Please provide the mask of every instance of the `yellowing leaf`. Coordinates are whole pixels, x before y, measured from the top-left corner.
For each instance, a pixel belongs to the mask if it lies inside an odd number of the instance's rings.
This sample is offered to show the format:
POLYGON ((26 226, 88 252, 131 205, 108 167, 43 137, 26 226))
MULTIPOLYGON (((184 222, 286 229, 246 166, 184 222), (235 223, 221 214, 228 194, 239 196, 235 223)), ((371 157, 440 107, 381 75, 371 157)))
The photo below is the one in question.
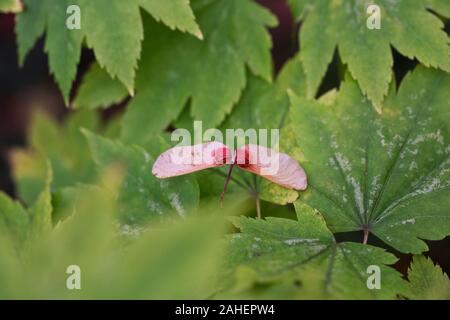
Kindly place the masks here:
POLYGON ((21 2, 21 0, 0 0, 0 12, 11 13, 17 13, 22 11, 23 9, 23 5, 21 2))
POLYGON ((448 277, 438 265, 434 265, 433 261, 429 258, 417 255, 413 257, 413 260, 410 268, 408 272, 408 279, 410 283, 413 299, 428 300, 450 300, 450 281, 448 277))

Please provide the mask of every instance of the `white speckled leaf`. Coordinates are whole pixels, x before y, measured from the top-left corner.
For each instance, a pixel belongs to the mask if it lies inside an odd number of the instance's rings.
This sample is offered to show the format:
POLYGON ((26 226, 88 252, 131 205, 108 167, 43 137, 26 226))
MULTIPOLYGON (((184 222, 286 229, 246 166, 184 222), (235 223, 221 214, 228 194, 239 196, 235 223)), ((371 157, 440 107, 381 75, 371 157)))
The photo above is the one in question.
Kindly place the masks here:
POLYGON ((168 180, 159 180, 152 175, 151 170, 154 160, 152 156, 142 148, 138 146, 125 146, 119 142, 104 138, 85 130, 84 133, 87 138, 93 157, 100 169, 104 169, 111 164, 123 165, 126 173, 118 195, 119 209, 119 213, 122 221, 130 225, 139 224, 154 219, 159 220, 169 218, 180 217, 184 218, 193 209, 198 208, 199 196, 199 189, 197 183, 193 177, 187 176, 179 177, 168 180))
POLYGON ((427 250, 426 244, 418 238, 438 240, 450 234, 450 140, 449 136, 450 114, 450 74, 419 66, 405 77, 397 94, 392 89, 385 102, 383 115, 376 113, 359 89, 355 81, 348 78, 342 86, 333 103, 329 105, 292 96, 291 118, 295 131, 295 150, 301 150, 301 160, 309 179, 309 189, 300 198, 324 214, 327 223, 333 232, 367 229, 390 245, 403 252, 416 253, 427 250))
MULTIPOLYGON (((234 218, 233 223, 242 231, 231 236, 227 255, 230 265, 225 267, 230 271, 236 268, 248 267, 256 272, 256 279, 258 283, 297 282, 304 283, 307 287, 302 289, 296 288, 316 298, 350 298, 367 299, 382 298, 386 299, 395 298, 397 293, 407 293, 406 282, 401 279, 401 274, 386 266, 395 262, 396 258, 383 250, 372 246, 348 242, 336 243, 332 233, 328 229, 321 215, 305 205, 296 202, 296 208, 298 221, 288 219, 268 217, 264 220, 244 217, 234 218), (371 265, 376 265, 380 267, 383 276, 380 290, 368 290, 366 283, 368 275, 367 268, 371 265), (314 283, 313 288, 308 286, 312 279, 314 283)), ((293 285, 291 293, 296 294, 293 285)), ((233 287, 240 287, 235 282, 233 287)))

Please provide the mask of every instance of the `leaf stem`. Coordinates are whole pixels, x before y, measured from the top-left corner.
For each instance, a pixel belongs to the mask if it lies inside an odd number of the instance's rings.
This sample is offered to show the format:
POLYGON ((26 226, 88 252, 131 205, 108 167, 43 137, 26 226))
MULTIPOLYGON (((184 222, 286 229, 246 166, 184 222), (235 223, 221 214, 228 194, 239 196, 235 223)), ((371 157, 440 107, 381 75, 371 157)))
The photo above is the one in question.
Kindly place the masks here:
POLYGON ((259 191, 260 193, 259 186, 259 181, 256 175, 253 175, 253 188, 252 193, 255 198, 256 206, 257 218, 260 219, 262 218, 260 204, 259 191))
POLYGON ((369 231, 367 228, 364 228, 363 231, 364 235, 363 240, 363 244, 367 244, 368 241, 369 231))
POLYGON ((258 195, 256 195, 255 198, 256 202, 256 206, 257 218, 260 219, 262 218, 261 214, 260 203, 260 199, 258 195))

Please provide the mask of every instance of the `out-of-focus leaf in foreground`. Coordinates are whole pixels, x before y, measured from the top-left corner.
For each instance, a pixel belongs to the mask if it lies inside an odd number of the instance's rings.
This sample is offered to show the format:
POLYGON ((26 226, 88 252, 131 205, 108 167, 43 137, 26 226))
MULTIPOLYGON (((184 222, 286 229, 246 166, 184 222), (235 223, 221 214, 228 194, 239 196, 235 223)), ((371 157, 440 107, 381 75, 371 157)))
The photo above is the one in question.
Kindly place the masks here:
POLYGON ((450 234, 450 139, 449 135, 450 111, 450 74, 420 66, 404 78, 397 94, 393 88, 384 104, 383 115, 376 113, 359 89, 355 81, 348 78, 341 86, 339 93, 332 95, 332 99, 326 103, 320 101, 316 102, 293 96, 290 118, 292 124, 289 128, 292 154, 298 156, 308 175, 309 181, 308 190, 301 194, 300 199, 318 210, 324 215, 328 225, 333 232, 365 230, 374 234, 388 244, 403 252, 418 253, 427 250, 426 244, 418 238, 437 240, 450 234))
POLYGON ((29 219, 28 215, 26 211, 21 204, 13 200, 3 193, 0 193, 0 229, 2 236, 3 234, 2 240, 5 240, 5 244, 6 243, 16 246, 25 240, 27 234, 27 230, 29 223, 29 219), (6 231, 8 232, 6 237, 6 231))
POLYGON ((98 115, 93 112, 85 110, 74 113, 65 120, 63 124, 59 124, 49 116, 43 113, 37 113, 33 118, 27 138, 29 146, 27 149, 13 149, 10 154, 13 173, 19 198, 27 204, 33 203, 44 186, 46 177, 47 158, 53 169, 53 176, 52 189, 56 190, 79 183, 89 183, 95 181, 95 168, 88 151, 88 146, 85 139, 80 131, 80 127, 95 131, 100 131, 100 123, 98 115))
POLYGON ((227 253, 229 264, 225 268, 231 279, 232 285, 224 290, 218 297, 236 296, 244 298, 265 297, 260 288, 265 288, 273 297, 284 298, 326 298, 353 299, 394 298, 399 294, 408 294, 407 283, 401 278, 401 274, 388 266, 396 261, 395 257, 381 249, 372 246, 348 242, 336 243, 332 233, 328 229, 321 215, 305 205, 296 202, 296 208, 298 221, 288 219, 268 217, 264 220, 244 217, 234 218, 233 223, 242 232, 231 235, 227 253), (381 288, 376 290, 370 290, 367 285, 368 274, 366 269, 373 265, 379 266, 382 275, 381 288))
POLYGON ((52 226, 52 212, 53 208, 51 202, 51 195, 52 171, 49 163, 47 163, 46 171, 44 169, 45 180, 43 188, 40 190, 36 200, 27 208, 18 202, 13 200, 3 193, 0 193, 0 229, 1 239, 5 241, 5 245, 10 245, 12 249, 22 249, 26 243, 33 240, 51 230, 52 226))
POLYGON ((25 236, 33 230, 26 223, 26 212, 5 196, 0 196, 0 296, 4 299, 20 298, 25 299, 111 298, 168 299, 206 298, 212 293, 223 231, 223 222, 218 215, 210 213, 200 219, 190 219, 173 224, 152 224, 151 228, 136 229, 127 225, 119 225, 116 220, 115 195, 120 187, 120 177, 123 172, 113 165, 103 174, 107 189, 88 185, 81 185, 71 189, 69 205, 65 207, 67 218, 45 232, 38 234, 22 248, 18 248, 15 241, 10 241, 10 235, 16 232, 17 228, 8 221, 13 217, 25 236), (66 271, 72 264, 80 267, 81 290, 69 290, 65 284, 70 275, 66 271))

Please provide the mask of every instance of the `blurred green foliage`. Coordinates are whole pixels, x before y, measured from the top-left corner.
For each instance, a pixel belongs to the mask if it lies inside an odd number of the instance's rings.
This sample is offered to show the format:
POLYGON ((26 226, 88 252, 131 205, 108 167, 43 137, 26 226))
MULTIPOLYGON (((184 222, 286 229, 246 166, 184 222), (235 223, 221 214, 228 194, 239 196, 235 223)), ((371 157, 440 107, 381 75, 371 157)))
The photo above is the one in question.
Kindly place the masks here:
MULTIPOLYGON (((230 298, 284 299, 449 299, 450 282, 440 268, 419 254, 429 249, 422 239, 438 240, 450 235, 450 111, 449 37, 442 29, 442 20, 449 16, 449 7, 438 0, 379 1, 386 24, 375 33, 366 29, 365 1, 289 0, 294 16, 302 22, 299 51, 274 78, 270 51, 272 43, 267 28, 277 25, 276 17, 253 0, 179 0, 175 2, 140 0, 74 0, 84 15, 82 31, 63 28, 68 0, 24 0, 25 10, 17 15, 16 29, 20 64, 42 34, 51 70, 67 104, 75 108, 62 123, 43 113, 36 113, 31 122, 26 148, 12 150, 10 156, 17 192, 17 201, 0 193, 0 298, 9 299, 197 299, 230 298), (281 129, 279 147, 306 168, 309 185, 305 193, 286 189, 246 172, 235 171, 222 209, 218 204, 227 168, 215 169, 166 180, 158 180, 150 171, 157 156, 174 144, 168 135, 173 128, 192 129, 193 120, 203 120, 205 129, 281 129), (337 241, 337 232, 358 231, 370 238, 377 236, 387 247, 415 255, 407 280, 392 267, 398 257, 370 244, 337 241), (343 63, 341 85, 317 98, 318 88, 336 49, 343 63), (422 62, 397 85, 393 79, 391 44, 404 55, 422 62), (83 77, 78 92, 70 94, 83 45, 94 51, 96 61, 83 77), (125 113, 107 121, 102 120, 98 110, 126 101, 125 113), (68 290, 69 266, 81 267, 81 290, 68 290), (381 288, 370 290, 367 284, 371 265, 380 268, 381 288), (260 206, 263 219, 254 219, 260 206), (109 15, 98 14, 108 8, 109 15)), ((21 12, 16 0, 0 0, 0 12, 21 12)))

